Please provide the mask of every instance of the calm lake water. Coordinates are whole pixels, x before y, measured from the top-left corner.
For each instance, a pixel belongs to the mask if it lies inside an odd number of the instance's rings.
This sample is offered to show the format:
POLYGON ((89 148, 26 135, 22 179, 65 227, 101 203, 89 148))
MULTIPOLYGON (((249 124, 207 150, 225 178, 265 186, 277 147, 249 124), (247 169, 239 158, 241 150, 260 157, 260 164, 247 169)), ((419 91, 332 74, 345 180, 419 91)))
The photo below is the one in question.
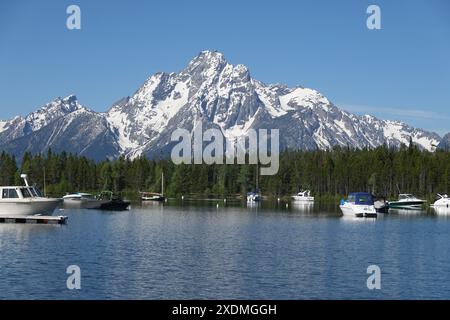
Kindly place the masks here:
POLYGON ((341 217, 337 208, 272 206, 271 208, 223 204, 216 208, 216 202, 202 204, 185 201, 183 205, 175 204, 134 205, 129 212, 104 212, 92 210, 65 210, 57 213, 70 217, 66 226, 0 224, 0 299, 337 299, 385 299, 450 298, 450 214, 437 214, 433 211, 416 213, 398 212, 372 219, 349 219, 341 217), (381 290, 369 290, 366 285, 368 265, 377 264, 381 269, 381 290), (78 265, 81 269, 81 290, 68 290, 66 268, 70 265, 78 265))

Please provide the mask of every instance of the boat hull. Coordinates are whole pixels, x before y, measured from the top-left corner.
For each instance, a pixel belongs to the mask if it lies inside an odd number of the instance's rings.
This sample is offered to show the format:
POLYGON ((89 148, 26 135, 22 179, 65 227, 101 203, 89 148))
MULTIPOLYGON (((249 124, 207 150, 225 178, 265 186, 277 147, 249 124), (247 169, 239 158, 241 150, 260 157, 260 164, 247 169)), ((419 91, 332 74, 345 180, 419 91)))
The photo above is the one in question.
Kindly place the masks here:
POLYGON ((292 196, 292 200, 298 202, 306 202, 304 203, 314 202, 314 197, 306 197, 296 196, 292 196))
POLYGON ((64 199, 64 207, 70 208, 91 209, 98 209, 104 204, 108 202, 108 200, 87 199, 64 199))
POLYGON ((141 197, 141 200, 144 201, 158 201, 160 202, 165 201, 165 197, 163 196, 154 196, 152 197, 141 197))
POLYGON ((365 205, 358 205, 344 204, 339 206, 344 216, 361 217, 376 217, 377 215, 376 209, 373 205, 369 206, 365 205))
POLYGON ((441 199, 436 201, 432 206, 432 207, 437 208, 450 208, 450 199, 446 198, 445 199, 441 199))
POLYGON ((101 210, 114 211, 123 211, 127 210, 130 206, 131 202, 130 201, 114 199, 109 201, 108 202, 101 205, 99 209, 101 210))
POLYGON ((0 216, 8 216, 12 215, 17 216, 48 215, 52 215, 54 210, 62 203, 62 199, 44 198, 41 199, 34 198, 30 199, 22 199, 19 201, 15 200, 13 201, 4 199, 0 201, 0 216))
POLYGON ((389 202, 389 208, 396 209, 403 209, 416 210, 420 210, 424 204, 426 202, 422 201, 404 202, 399 202, 389 202))

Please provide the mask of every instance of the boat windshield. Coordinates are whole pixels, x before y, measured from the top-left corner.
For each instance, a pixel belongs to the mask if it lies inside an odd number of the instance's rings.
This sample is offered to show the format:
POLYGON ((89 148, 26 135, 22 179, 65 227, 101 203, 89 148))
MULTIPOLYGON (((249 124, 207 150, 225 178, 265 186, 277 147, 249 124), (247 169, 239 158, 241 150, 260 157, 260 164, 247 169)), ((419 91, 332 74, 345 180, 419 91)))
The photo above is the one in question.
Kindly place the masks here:
POLYGON ((413 198, 413 195, 409 194, 400 194, 399 196, 399 200, 409 199, 413 198))
POLYGON ((20 190, 22 194, 23 198, 29 198, 33 197, 33 195, 29 190, 28 188, 21 188, 20 190))
POLYGON ((373 204, 373 200, 371 196, 369 195, 358 195, 356 198, 356 203, 359 204, 364 204, 371 205, 373 204))
POLYGON ((43 195, 40 190, 36 187, 33 187, 33 189, 37 197, 43 197, 43 195))
POLYGON ((374 203, 372 195, 367 193, 353 193, 348 196, 348 198, 347 202, 352 203, 363 205, 373 205, 374 203))

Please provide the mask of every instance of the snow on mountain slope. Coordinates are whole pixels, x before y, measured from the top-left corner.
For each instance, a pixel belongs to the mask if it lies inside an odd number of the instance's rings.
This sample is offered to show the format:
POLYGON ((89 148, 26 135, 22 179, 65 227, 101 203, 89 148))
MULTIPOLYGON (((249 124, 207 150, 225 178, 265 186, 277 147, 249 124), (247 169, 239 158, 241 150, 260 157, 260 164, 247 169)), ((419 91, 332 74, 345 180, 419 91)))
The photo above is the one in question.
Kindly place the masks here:
POLYGON ((117 158, 120 154, 117 144, 116 137, 110 128, 108 123, 103 115, 80 107, 79 109, 57 118, 40 128, 40 129, 14 139, 6 144, 0 146, 0 149, 15 155, 20 159, 25 152, 38 153, 44 152, 50 148, 56 152, 65 151, 86 156, 95 160, 102 160, 106 158, 117 158))
POLYGON ((188 99, 188 95, 187 84, 174 77, 174 74, 158 73, 148 79, 140 89, 123 105, 114 105, 106 114, 106 118, 118 135, 118 141, 121 151, 126 154, 134 154, 139 155, 140 151, 149 142, 166 126, 168 121, 185 105, 188 99))
POLYGON ((279 129, 281 148, 301 149, 328 148, 337 145, 360 148, 375 147, 385 144, 392 146, 409 143, 409 138, 422 148, 430 151, 442 140, 437 134, 414 128, 398 121, 381 120, 369 115, 358 116, 337 107, 319 92, 313 89, 300 87, 290 88, 282 84, 267 85, 251 77, 248 68, 242 64, 234 65, 227 62, 222 53, 214 51, 202 51, 187 64, 186 68, 177 73, 159 72, 148 78, 134 94, 117 102, 106 113, 95 113, 82 106, 74 96, 57 99, 25 117, 17 117, 8 121, 0 121, 0 149, 17 152, 21 149, 38 151, 49 147, 91 155, 95 153, 95 158, 114 157, 122 154, 132 158, 144 154, 152 156, 167 154, 174 143, 170 141, 171 133, 178 128, 193 129, 195 121, 201 119, 205 128, 218 128, 230 139, 245 135, 249 129, 279 129))
POLYGON ((7 129, 8 121, 6 121, 0 120, 0 133, 7 129))
POLYGON ((7 142, 35 132, 56 120, 78 110, 85 110, 85 107, 81 106, 74 95, 71 95, 65 98, 58 97, 53 101, 45 105, 36 111, 29 114, 25 117, 18 116, 8 121, 1 121, 0 126, 0 145, 7 142))
POLYGON ((30 114, 24 119, 29 125, 29 129, 32 131, 36 131, 43 127, 47 125, 54 120, 76 111, 86 109, 79 104, 77 99, 75 95, 71 95, 65 98, 58 98, 51 102, 46 105, 37 111, 30 114))

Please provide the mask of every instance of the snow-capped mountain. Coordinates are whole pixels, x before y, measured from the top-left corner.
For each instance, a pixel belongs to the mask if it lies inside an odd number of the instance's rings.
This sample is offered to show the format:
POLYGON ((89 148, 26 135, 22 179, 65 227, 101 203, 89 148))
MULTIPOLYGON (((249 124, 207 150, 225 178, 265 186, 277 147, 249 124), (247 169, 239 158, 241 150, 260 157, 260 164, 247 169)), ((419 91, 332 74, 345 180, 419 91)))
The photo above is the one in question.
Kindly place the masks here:
POLYGON ((0 143, 4 143, 34 132, 44 127, 53 121, 73 112, 85 109, 84 107, 79 104, 75 96, 71 95, 63 99, 62 98, 58 98, 42 107, 38 111, 31 113, 24 118, 22 117, 16 117, 9 121, 0 121, 0 143))
POLYGON ((231 138, 242 136, 251 128, 280 129, 280 148, 302 149, 327 148, 336 145, 358 147, 375 147, 385 143, 391 146, 409 143, 410 138, 422 148, 430 150, 442 140, 437 134, 412 127, 397 121, 381 120, 368 115, 358 116, 340 109, 314 89, 300 87, 290 88, 281 84, 267 85, 251 77, 248 69, 243 65, 233 65, 227 62, 221 52, 203 51, 190 62, 185 69, 178 73, 157 73, 146 80, 134 94, 117 102, 106 113, 96 113, 80 105, 74 95, 63 99, 59 98, 24 118, 17 117, 9 121, 0 121, 0 149, 20 154, 25 151, 40 152, 50 147, 56 150, 65 150, 90 156, 96 159, 121 155, 133 157, 143 154, 151 156, 167 155, 173 144, 170 140, 172 132, 178 128, 192 129, 196 120, 201 119, 204 128, 212 127, 220 128, 226 137, 231 138))
POLYGON ((86 156, 96 160, 101 160, 107 157, 115 157, 119 154, 116 139, 107 122, 104 115, 90 110, 80 104, 75 96, 71 95, 65 98, 58 98, 25 117, 16 117, 9 121, 0 121, 0 148, 21 158, 25 152, 39 153, 51 149, 55 151, 66 151, 86 156))

